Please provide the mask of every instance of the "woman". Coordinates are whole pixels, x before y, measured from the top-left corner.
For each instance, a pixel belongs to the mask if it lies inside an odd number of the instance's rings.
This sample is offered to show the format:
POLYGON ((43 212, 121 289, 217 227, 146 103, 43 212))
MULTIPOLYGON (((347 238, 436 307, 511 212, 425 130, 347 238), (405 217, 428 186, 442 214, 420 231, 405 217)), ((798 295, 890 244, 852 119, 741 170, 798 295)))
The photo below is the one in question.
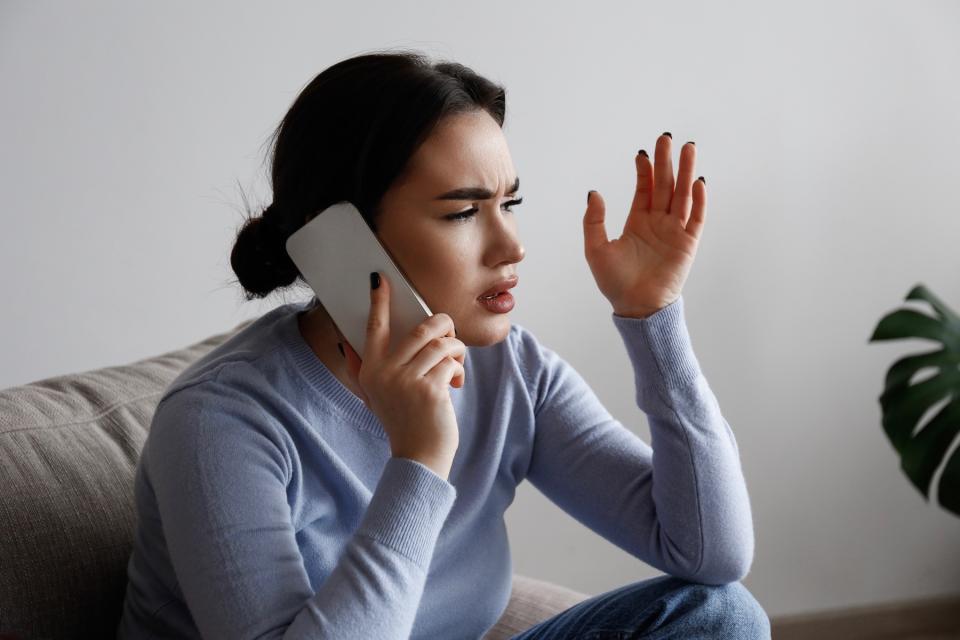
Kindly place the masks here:
POLYGON ((751 513, 735 440, 691 350, 680 294, 696 251, 706 206, 705 182, 693 180, 694 143, 683 145, 675 185, 669 132, 657 139, 654 166, 643 150, 636 157, 637 189, 622 237, 606 239, 603 198, 590 191, 583 220, 586 258, 634 366, 637 404, 649 417, 653 449, 614 419, 574 368, 508 317, 518 264, 524 258, 512 207, 520 203, 519 182, 501 129, 505 112, 505 90, 456 62, 432 63, 416 52, 359 55, 328 68, 303 89, 277 129, 272 162, 273 203, 241 228, 230 261, 250 300, 303 280, 285 252, 285 240, 317 212, 340 200, 352 201, 433 312, 389 353, 389 299, 394 283, 371 273, 370 313, 364 354, 354 352, 317 299, 278 306, 189 366, 168 387, 157 406, 136 474, 137 531, 119 637, 288 638, 479 638, 494 625, 508 603, 513 572, 503 514, 524 478, 584 525, 667 575, 603 593, 529 629, 517 638, 769 638, 768 619, 759 604, 738 581, 747 573, 754 553, 751 513))

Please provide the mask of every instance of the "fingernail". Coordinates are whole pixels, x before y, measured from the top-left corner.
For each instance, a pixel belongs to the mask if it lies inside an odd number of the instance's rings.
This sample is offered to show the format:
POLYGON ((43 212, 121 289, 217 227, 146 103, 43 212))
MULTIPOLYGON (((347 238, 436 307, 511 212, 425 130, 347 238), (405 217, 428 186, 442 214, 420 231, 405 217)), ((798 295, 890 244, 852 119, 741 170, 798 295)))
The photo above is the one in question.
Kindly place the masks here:
POLYGON ((590 195, 593 193, 595 193, 595 190, 589 190, 587 196, 587 200, 588 204, 590 200, 590 195))
POLYGON ((337 344, 338 348, 340 351, 342 356, 345 358, 345 352, 343 348, 342 343, 338 342, 337 344))
POLYGON ((637 154, 645 157, 648 157, 648 155, 646 151, 642 149, 640 149, 637 154))
POLYGON ((371 289, 377 289, 380 285, 380 277, 378 272, 370 272, 370 279, 371 289))
POLYGON ((672 139, 672 134, 669 132, 665 132, 661 135, 666 135, 672 139))
POLYGON ((688 141, 689 144, 694 145, 695 145, 695 142, 693 141, 688 141))
POLYGON ((705 178, 702 176, 701 176, 697 179, 703 182, 705 185, 705 178))

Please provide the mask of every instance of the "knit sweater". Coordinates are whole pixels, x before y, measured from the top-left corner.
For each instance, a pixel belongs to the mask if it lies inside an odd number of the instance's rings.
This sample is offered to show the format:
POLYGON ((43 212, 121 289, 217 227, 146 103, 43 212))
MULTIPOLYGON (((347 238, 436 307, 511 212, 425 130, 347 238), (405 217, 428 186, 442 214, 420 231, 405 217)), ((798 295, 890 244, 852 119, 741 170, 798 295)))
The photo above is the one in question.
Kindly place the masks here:
POLYGON ((515 322, 503 342, 466 349, 464 387, 449 389, 459 428, 459 445, 447 480, 415 460, 393 456, 382 423, 317 357, 299 331, 296 314, 307 311, 316 299, 277 306, 188 366, 160 396, 135 476, 136 530, 118 638, 291 639, 478 639, 495 624, 509 602, 513 571, 504 514, 525 479, 572 517, 624 551, 664 573, 711 585, 742 580, 752 563, 754 543, 751 509, 736 442, 693 352, 681 298, 645 319, 611 315, 634 371, 635 404, 648 416, 650 445, 612 417, 577 370, 515 322))

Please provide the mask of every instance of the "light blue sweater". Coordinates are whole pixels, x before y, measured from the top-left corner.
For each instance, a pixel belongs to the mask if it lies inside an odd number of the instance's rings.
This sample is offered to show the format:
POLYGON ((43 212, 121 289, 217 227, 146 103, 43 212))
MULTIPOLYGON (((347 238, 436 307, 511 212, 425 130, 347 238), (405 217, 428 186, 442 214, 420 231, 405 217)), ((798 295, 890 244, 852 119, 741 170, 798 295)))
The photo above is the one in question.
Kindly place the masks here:
POLYGON ((754 548, 752 517, 736 441, 695 358, 685 322, 682 297, 645 320, 611 315, 633 367, 636 405, 648 415, 651 446, 613 418, 578 372, 525 328, 514 323, 504 342, 466 349, 464 388, 449 387, 459 427, 459 446, 447 481, 419 462, 393 456, 382 423, 319 360, 299 332, 295 314, 309 309, 314 300, 280 305, 189 366, 169 386, 158 404, 136 472, 135 497, 138 519, 119 638, 193 638, 243 640, 256 638, 477 639, 496 623, 509 601, 513 570, 503 514, 514 499, 516 486, 526 479, 562 509, 613 544, 662 572, 701 583, 720 584, 743 579, 751 566, 754 548))

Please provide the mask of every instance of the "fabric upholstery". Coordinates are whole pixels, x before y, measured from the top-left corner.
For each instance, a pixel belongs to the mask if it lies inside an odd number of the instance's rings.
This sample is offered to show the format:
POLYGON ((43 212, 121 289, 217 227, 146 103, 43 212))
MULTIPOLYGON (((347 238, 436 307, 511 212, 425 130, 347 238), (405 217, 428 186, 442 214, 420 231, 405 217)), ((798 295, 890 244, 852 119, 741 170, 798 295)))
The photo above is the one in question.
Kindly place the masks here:
POLYGON ((591 596, 553 583, 514 573, 511 597, 506 610, 493 628, 481 640, 505 640, 581 602, 591 596))
MULTIPOLYGON (((53 377, 0 391, 0 639, 114 637, 126 588, 126 570, 134 533, 133 480, 137 460, 149 429, 152 414, 163 390, 186 366, 250 323, 248 319, 230 330, 175 351, 127 364, 53 377)), ((503 640, 589 597, 583 593, 517 574, 509 607, 483 640, 503 640)))
POLYGON ((131 551, 135 520, 133 505, 133 478, 138 456, 146 437, 152 414, 163 390, 185 366, 227 338, 230 331, 176 351, 124 365, 59 376, 0 391, 0 572, 0 633, 47 638, 77 637, 78 628, 88 637, 113 638, 126 587, 126 563, 131 551))

